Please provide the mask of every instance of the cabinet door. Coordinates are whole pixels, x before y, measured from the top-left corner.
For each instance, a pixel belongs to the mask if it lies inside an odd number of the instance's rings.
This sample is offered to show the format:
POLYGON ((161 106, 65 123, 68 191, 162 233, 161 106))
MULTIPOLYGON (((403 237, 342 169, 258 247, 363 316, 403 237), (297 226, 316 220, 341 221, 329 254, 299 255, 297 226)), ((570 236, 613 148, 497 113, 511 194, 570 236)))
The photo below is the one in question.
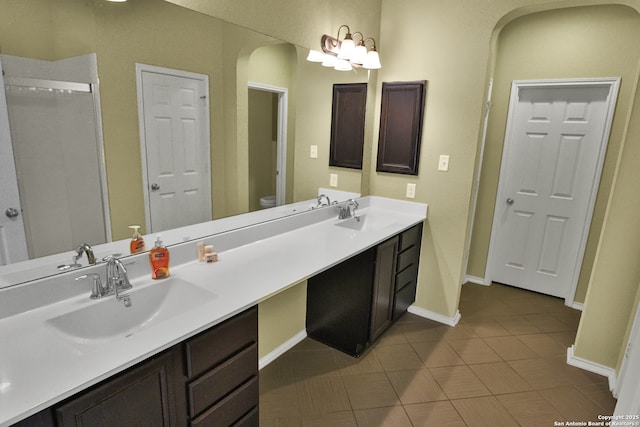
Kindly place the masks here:
POLYGON ((395 286, 394 286, 396 258, 398 243, 398 238, 397 236, 381 244, 377 247, 376 266, 374 280, 371 318, 370 341, 377 339, 392 323, 393 311, 393 305, 395 286))
POLYGON ((175 402, 173 388, 175 384, 175 377, 179 369, 180 355, 178 350, 171 350, 117 377, 104 383, 63 405, 56 410, 59 426, 167 426, 176 425, 175 402))
POLYGON ((331 125, 330 156, 329 166, 334 166, 358 169, 362 169, 364 138, 365 116, 367 88, 367 83, 355 83, 351 84, 334 84, 333 89, 332 121, 331 125))
POLYGON ((353 356, 359 356, 366 348, 369 342, 370 320, 370 311, 372 296, 373 267, 376 253, 375 249, 370 249, 344 261, 337 265, 309 279, 307 287, 307 303, 306 326, 308 336, 314 339, 353 356))

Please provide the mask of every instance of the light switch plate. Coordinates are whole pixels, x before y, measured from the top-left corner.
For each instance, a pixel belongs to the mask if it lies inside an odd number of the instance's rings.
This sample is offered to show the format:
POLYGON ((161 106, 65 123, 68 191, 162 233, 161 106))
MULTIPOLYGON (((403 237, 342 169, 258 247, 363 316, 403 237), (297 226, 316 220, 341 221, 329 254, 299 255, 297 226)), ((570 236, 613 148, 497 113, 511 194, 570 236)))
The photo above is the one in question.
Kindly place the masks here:
POLYGON ((447 172, 449 168, 449 155, 440 155, 438 166, 438 171, 440 171, 447 172))
POLYGON ((333 174, 330 174, 330 186, 333 187, 337 187, 338 185, 338 176, 339 175, 331 173, 333 174))
POLYGON ((416 188, 416 184, 414 183, 408 183, 406 189, 406 197, 409 198, 414 199, 415 197, 416 188))
POLYGON ((310 158, 316 159, 317 157, 318 159, 318 146, 316 145, 311 145, 310 148, 310 158))

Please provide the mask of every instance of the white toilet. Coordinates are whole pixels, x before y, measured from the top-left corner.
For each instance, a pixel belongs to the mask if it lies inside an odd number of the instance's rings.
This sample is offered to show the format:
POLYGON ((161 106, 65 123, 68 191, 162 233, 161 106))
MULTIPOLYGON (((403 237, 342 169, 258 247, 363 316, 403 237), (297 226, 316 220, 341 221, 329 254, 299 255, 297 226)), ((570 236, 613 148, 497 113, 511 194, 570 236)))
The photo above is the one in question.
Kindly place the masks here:
POLYGON ((265 196, 260 198, 260 205, 263 209, 275 207, 276 205, 276 196, 274 195, 268 195, 270 196, 265 196))

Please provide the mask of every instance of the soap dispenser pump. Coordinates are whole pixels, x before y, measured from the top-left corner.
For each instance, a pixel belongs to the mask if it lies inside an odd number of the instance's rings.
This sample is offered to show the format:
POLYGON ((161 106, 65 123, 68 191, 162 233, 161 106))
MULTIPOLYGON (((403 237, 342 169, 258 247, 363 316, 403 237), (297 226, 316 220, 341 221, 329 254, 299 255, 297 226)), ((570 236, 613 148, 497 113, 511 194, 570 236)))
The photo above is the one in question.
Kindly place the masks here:
POLYGON ((150 250, 149 255, 150 262, 152 270, 152 279, 157 280, 169 277, 169 267, 170 255, 168 249, 163 244, 159 235, 157 235, 154 247, 150 250))

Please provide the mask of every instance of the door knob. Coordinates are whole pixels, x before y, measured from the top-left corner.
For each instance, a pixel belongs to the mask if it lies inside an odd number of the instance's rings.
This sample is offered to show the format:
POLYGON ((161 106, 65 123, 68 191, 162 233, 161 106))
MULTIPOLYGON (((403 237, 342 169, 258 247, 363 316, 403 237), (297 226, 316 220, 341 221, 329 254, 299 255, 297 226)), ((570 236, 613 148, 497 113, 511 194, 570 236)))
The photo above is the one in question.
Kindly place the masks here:
POLYGON ((156 191, 160 189, 160 188, 159 184, 155 183, 154 182, 151 186, 151 190, 154 191, 156 191))
POLYGON ((17 209, 13 208, 8 208, 5 212, 6 216, 9 218, 14 218, 18 216, 19 215, 19 211, 17 209))
POLYGON ((507 205, 513 205, 514 203, 514 199, 510 198, 506 198, 508 199, 506 201, 507 205))

